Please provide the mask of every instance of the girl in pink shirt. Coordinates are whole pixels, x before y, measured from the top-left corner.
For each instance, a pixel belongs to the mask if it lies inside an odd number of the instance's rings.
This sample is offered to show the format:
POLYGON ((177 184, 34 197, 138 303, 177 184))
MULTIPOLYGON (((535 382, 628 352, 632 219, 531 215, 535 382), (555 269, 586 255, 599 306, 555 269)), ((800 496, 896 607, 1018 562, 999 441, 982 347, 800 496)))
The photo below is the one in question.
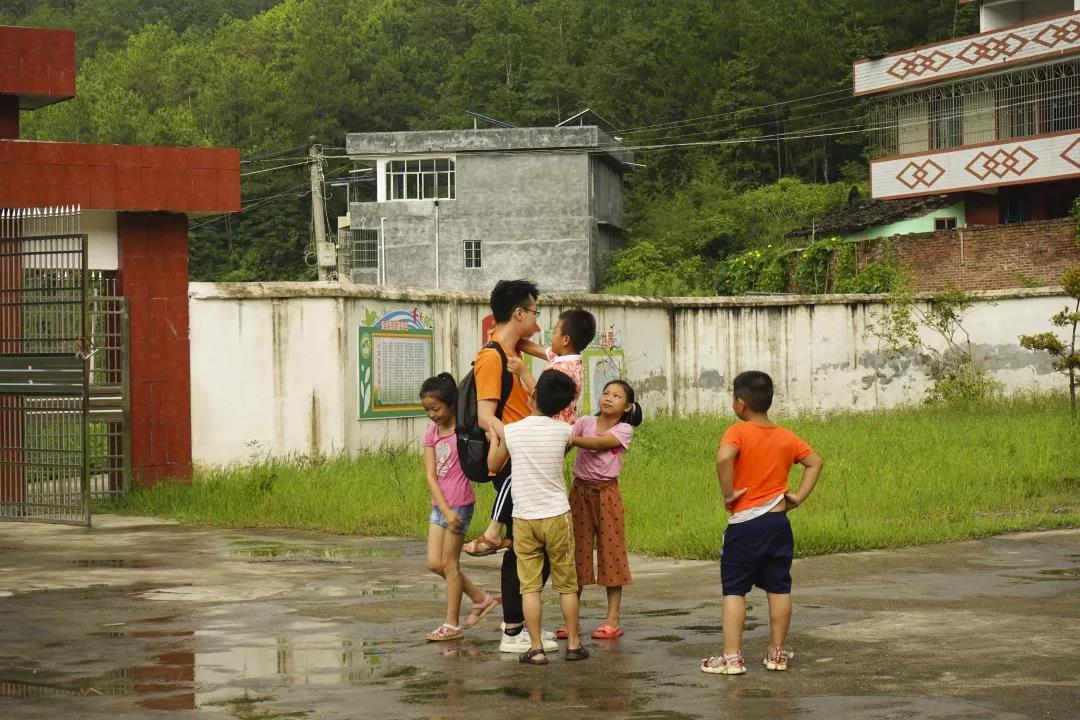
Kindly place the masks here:
POLYGON ((607 614, 605 620, 591 635, 594 639, 613 639, 622 636, 620 617, 622 587, 632 583, 625 539, 625 519, 621 496, 617 483, 623 457, 633 437, 633 428, 642 422, 642 414, 631 387, 623 380, 612 380, 605 385, 600 402, 599 415, 582 417, 575 423, 571 442, 578 450, 573 468, 574 482, 569 495, 575 535, 575 559, 580 594, 582 586, 593 584, 605 586, 607 594, 607 614))
POLYGON ((427 548, 427 569, 445 579, 447 587, 447 610, 445 623, 427 635, 427 641, 448 641, 463 637, 463 630, 473 626, 499 603, 499 599, 476 587, 460 570, 459 559, 467 529, 473 514, 475 498, 471 484, 461 468, 457 452, 457 437, 455 431, 457 387, 453 377, 448 373, 442 373, 423 382, 420 394, 421 403, 432 424, 423 436, 424 462, 427 483, 432 499, 427 548), (458 625, 462 592, 469 596, 474 604, 464 625, 458 625))

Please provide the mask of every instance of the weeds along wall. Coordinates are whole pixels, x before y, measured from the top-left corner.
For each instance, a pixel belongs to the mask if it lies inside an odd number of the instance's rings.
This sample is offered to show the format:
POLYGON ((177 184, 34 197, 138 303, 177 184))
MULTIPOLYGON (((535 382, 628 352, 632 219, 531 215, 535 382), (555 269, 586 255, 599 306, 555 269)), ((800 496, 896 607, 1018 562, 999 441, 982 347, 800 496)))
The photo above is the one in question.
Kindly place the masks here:
MULTIPOLYGON (((485 294, 400 290, 332 283, 191 283, 190 312, 193 456, 197 464, 243 462, 258 452, 276 455, 357 452, 389 444, 416 443, 429 421, 424 417, 374 417, 373 407, 391 408, 383 415, 398 415, 394 404, 414 402, 431 347, 432 372, 449 371, 461 379, 482 344, 488 308, 485 294), (372 404, 372 377, 381 377, 386 389, 372 404), (391 352, 371 349, 388 338, 391 352)), ((769 371, 776 383, 775 415, 876 409, 921 401, 934 382, 935 364, 923 350, 892 356, 871 330, 888 307, 881 296, 830 295, 715 298, 646 298, 597 295, 542 295, 539 322, 547 340, 561 310, 581 305, 597 316, 598 336, 585 354, 586 382, 579 411, 593 412, 604 380, 618 375, 630 381, 647 415, 730 414, 730 385, 737 372, 750 369, 769 371)), ((982 293, 965 320, 976 362, 982 363, 1007 391, 1064 388, 1064 377, 1052 371, 1048 355, 1020 348, 1018 335, 1049 330, 1047 318, 1068 302, 1059 287, 982 293)), ((927 346, 944 349, 944 343, 928 331, 920 333, 927 346)), ((545 365, 537 359, 532 366, 537 374, 545 365)))

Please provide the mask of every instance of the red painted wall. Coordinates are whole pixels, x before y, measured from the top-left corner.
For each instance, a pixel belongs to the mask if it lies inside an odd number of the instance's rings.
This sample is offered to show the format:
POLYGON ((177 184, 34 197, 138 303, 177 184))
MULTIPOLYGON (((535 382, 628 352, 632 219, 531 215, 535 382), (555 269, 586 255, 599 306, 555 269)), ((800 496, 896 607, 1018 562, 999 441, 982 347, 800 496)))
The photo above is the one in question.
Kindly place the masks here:
POLYGON ((94 145, 71 143, 0 140, 0 207, 37 207, 55 205, 79 205, 84 209, 108 209, 140 211, 197 212, 226 212, 240 210, 239 150, 211 148, 177 148, 149 146, 94 145))
POLYGON ((161 213, 120 213, 118 217, 119 271, 121 291, 129 300, 131 443, 132 474, 137 484, 152 484, 163 478, 191 478, 190 357, 189 352, 187 219, 184 215, 161 213))
POLYGON ((0 26, 0 93, 24 96, 22 106, 31 108, 73 97, 75 93, 75 35, 73 31, 0 26))

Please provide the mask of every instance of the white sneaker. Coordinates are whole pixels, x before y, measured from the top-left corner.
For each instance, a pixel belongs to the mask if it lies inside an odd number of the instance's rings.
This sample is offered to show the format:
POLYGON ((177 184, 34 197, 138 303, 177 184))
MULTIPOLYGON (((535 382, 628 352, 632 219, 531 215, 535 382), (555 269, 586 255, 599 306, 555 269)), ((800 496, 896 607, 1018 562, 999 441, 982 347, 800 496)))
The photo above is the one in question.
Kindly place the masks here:
MULTIPOLYGON (((531 642, 527 630, 523 629, 522 632, 514 636, 508 636, 503 632, 499 648, 500 652, 511 653, 522 653, 531 649, 531 642)), ((543 646, 545 653, 558 651, 558 646, 553 633, 541 630, 541 635, 543 646)), ((505 630, 507 624, 503 623, 500 629, 505 630)))

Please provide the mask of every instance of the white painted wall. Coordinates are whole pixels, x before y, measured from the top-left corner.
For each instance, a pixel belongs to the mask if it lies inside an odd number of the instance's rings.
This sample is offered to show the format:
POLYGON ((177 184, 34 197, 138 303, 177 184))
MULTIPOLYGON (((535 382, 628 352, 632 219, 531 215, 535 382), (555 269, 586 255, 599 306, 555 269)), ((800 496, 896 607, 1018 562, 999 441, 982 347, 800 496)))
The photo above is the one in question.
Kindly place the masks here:
MULTIPOLYGON (((407 292, 329 283, 210 284, 194 282, 190 287, 193 454, 197 463, 224 463, 249 459, 253 444, 274 454, 355 451, 417 440, 428 422, 425 418, 358 420, 358 329, 368 309, 381 315, 395 309, 416 307, 433 318, 436 369, 464 376, 480 344, 482 318, 489 313, 483 294, 407 292)), ((551 327, 561 309, 581 304, 596 315, 600 332, 611 328, 620 333, 628 378, 647 413, 729 414, 731 380, 740 371, 759 368, 772 374, 777 386, 776 411, 780 414, 870 409, 920 401, 933 382, 927 366, 916 356, 885 362, 876 339, 865 332, 882 306, 878 298, 846 296, 677 299, 667 300, 588 295, 549 295, 541 298, 541 327, 551 327)), ((1063 377, 1051 372, 1047 356, 1020 349, 1017 336, 1049 329, 1048 318, 1067 301, 1050 289, 987 294, 966 322, 979 356, 1009 390, 1064 387, 1063 377)))

